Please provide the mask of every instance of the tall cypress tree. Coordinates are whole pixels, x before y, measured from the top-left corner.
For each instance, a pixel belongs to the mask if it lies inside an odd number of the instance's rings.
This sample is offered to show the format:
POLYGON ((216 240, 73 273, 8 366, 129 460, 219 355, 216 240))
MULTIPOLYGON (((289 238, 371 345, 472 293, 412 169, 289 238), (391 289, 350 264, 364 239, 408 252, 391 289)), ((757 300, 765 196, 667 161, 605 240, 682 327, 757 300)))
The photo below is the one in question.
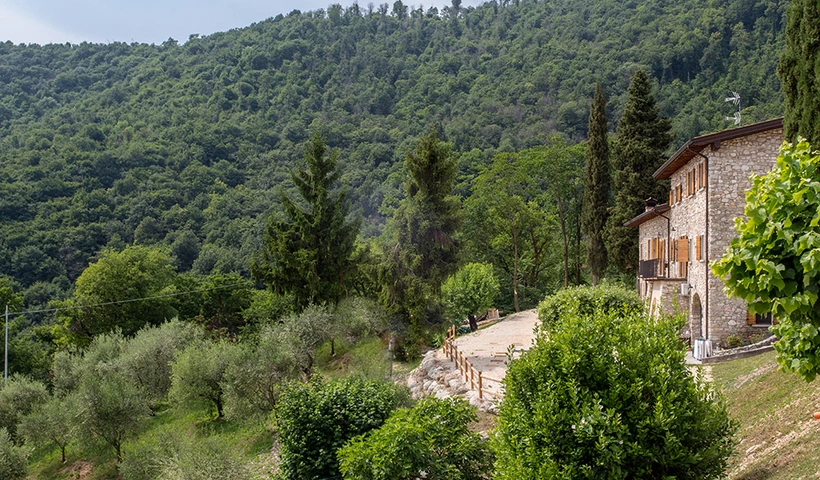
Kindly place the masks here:
POLYGON ((593 285, 597 285, 599 279, 606 268, 607 262, 607 254, 604 240, 604 236, 608 213, 611 177, 607 136, 606 98, 599 82, 591 105, 588 126, 588 141, 586 151, 586 159, 584 193, 581 222, 582 230, 586 239, 587 255, 587 261, 591 270, 593 285))
POLYGON ((820 146, 820 70, 820 4, 815 0, 792 0, 787 12, 786 47, 778 67, 778 72, 785 95, 785 105, 784 132, 787 140, 794 141, 798 135, 804 137, 815 147, 820 146))
POLYGON ((638 256, 638 233, 636 229, 624 227, 625 223, 643 211, 645 199, 652 197, 657 199, 666 198, 668 186, 655 180, 652 175, 664 162, 664 152, 672 139, 669 133, 671 127, 668 119, 660 117, 655 99, 651 92, 651 83, 645 72, 638 70, 632 77, 624 112, 617 129, 617 135, 613 143, 614 186, 616 194, 614 206, 610 210, 610 216, 607 222, 606 237, 606 245, 609 261, 623 271, 630 271, 636 267, 638 256))
POLYGON ((345 296, 348 288, 346 280, 355 266, 351 258, 354 250, 354 243, 360 227, 359 220, 351 221, 347 219, 349 209, 346 192, 332 193, 332 186, 339 178, 337 150, 327 155, 325 141, 321 135, 315 133, 308 143, 305 155, 306 168, 298 168, 291 173, 291 177, 302 199, 301 205, 282 192, 281 199, 286 219, 271 217, 263 235, 263 247, 252 264, 252 272, 255 278, 263 281, 274 291, 293 294, 297 308, 301 309, 312 303, 335 303, 345 296))
POLYGON ((439 141, 434 127, 430 133, 421 140, 413 152, 408 153, 405 161, 409 175, 406 185, 406 197, 401 203, 394 218, 397 235, 392 257, 393 276, 389 290, 392 304, 415 325, 422 325, 421 320, 434 321, 440 314, 440 288, 445 279, 457 269, 457 245, 454 236, 461 223, 460 201, 452 192, 457 171, 457 160, 451 155, 449 146, 439 141))

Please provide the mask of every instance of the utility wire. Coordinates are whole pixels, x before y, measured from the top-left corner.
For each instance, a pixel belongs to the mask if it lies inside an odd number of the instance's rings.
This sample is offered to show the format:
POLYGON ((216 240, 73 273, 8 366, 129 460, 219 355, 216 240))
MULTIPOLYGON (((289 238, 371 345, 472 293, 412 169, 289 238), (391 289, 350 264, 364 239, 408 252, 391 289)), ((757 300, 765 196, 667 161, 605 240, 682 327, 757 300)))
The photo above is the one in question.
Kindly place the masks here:
POLYGON ((179 296, 195 293, 231 288, 243 285, 252 285, 253 281, 247 280, 245 281, 231 284, 196 290, 181 292, 138 298, 115 301, 94 304, 55 308, 31 310, 16 312, 9 312, 8 316, 22 315, 29 313, 47 313, 61 311, 87 308, 103 306, 116 305, 130 303, 141 301, 179 296))

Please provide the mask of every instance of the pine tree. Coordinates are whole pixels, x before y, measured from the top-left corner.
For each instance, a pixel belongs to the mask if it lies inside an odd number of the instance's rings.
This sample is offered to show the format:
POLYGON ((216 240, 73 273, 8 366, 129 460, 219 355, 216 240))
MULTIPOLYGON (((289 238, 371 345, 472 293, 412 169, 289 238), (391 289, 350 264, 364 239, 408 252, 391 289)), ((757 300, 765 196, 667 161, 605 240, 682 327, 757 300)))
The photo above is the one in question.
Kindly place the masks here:
POLYGON ((786 32, 786 47, 777 71, 785 94, 785 110, 784 127, 786 139, 794 142, 797 136, 805 137, 814 147, 820 145, 820 74, 820 4, 814 0, 793 0, 788 8, 786 32))
POLYGON ((253 262, 252 271, 255 278, 264 281, 273 291, 293 294, 297 308, 301 310, 309 304, 336 303, 346 295, 348 287, 346 280, 355 266, 351 258, 354 250, 354 243, 360 227, 360 220, 348 221, 349 209, 346 192, 332 193, 332 186, 339 178, 337 150, 327 155, 325 141, 321 135, 315 134, 308 143, 305 155, 306 168, 299 168, 290 174, 307 210, 282 192, 281 198, 286 220, 271 216, 263 236, 263 247, 253 262))
POLYGON ((606 100, 601 85, 597 84, 595 93, 591 106, 588 127, 588 140, 586 152, 586 162, 584 192, 584 198, 582 210, 582 227, 587 245, 587 261, 591 270, 593 285, 597 285, 599 279, 606 268, 607 262, 607 254, 604 242, 604 233, 608 216, 608 211, 610 191, 610 178, 609 151, 607 137, 606 100))
POLYGON ((421 320, 436 321, 441 314, 440 293, 441 286, 448 276, 456 271, 458 246, 454 236, 461 222, 460 201, 452 194, 457 170, 457 160, 451 155, 449 146, 440 142, 433 127, 430 133, 421 140, 414 151, 408 154, 405 161, 409 175, 406 185, 406 197, 401 203, 394 218, 397 235, 391 259, 393 278, 389 289, 390 301, 412 324, 421 325, 421 320))
POLYGON ((650 80, 643 71, 639 70, 632 77, 624 112, 617 129, 617 135, 613 143, 613 160, 615 196, 615 205, 611 208, 606 231, 606 244, 609 261, 623 271, 630 271, 636 267, 638 256, 638 233, 636 229, 624 227, 625 223, 643 211, 645 200, 650 197, 658 199, 666 197, 668 188, 665 184, 655 180, 652 175, 664 162, 664 152, 672 139, 669 134, 670 126, 668 119, 659 117, 659 112, 655 99, 652 94, 650 80))

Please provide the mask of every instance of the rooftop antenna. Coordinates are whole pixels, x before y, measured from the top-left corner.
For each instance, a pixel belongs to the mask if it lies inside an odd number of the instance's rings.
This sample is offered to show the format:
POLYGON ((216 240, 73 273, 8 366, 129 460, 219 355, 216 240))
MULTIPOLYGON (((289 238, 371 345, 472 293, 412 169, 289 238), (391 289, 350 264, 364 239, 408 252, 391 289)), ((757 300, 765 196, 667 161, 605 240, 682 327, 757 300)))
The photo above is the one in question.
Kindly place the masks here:
POLYGON ((730 102, 735 104, 737 108, 734 116, 730 117, 725 117, 728 122, 733 120, 735 125, 738 126, 741 124, 741 97, 736 91, 731 91, 732 96, 724 98, 725 104, 730 102))

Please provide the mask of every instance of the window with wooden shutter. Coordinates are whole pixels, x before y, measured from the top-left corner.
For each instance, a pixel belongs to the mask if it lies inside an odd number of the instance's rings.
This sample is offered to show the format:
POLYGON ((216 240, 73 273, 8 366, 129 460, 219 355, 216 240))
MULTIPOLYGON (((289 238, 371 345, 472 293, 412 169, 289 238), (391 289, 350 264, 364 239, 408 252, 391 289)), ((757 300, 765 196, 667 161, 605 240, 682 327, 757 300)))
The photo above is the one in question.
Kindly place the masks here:
POLYGON ((695 247, 695 259, 699 261, 702 260, 702 244, 703 236, 701 235, 695 238, 696 242, 695 247))
POLYGON ((751 311, 747 311, 746 321, 747 325, 754 325, 755 323, 755 314, 751 311))
POLYGON ((706 174, 706 164, 702 162, 700 166, 701 166, 700 173, 700 187, 701 189, 706 187, 706 179, 707 181, 706 174))
POLYGON ((689 261, 689 241, 687 237, 681 237, 677 242, 677 262, 684 263, 689 261))
POLYGON ((673 203, 673 189, 670 189, 669 196, 669 205, 672 205, 673 203))

